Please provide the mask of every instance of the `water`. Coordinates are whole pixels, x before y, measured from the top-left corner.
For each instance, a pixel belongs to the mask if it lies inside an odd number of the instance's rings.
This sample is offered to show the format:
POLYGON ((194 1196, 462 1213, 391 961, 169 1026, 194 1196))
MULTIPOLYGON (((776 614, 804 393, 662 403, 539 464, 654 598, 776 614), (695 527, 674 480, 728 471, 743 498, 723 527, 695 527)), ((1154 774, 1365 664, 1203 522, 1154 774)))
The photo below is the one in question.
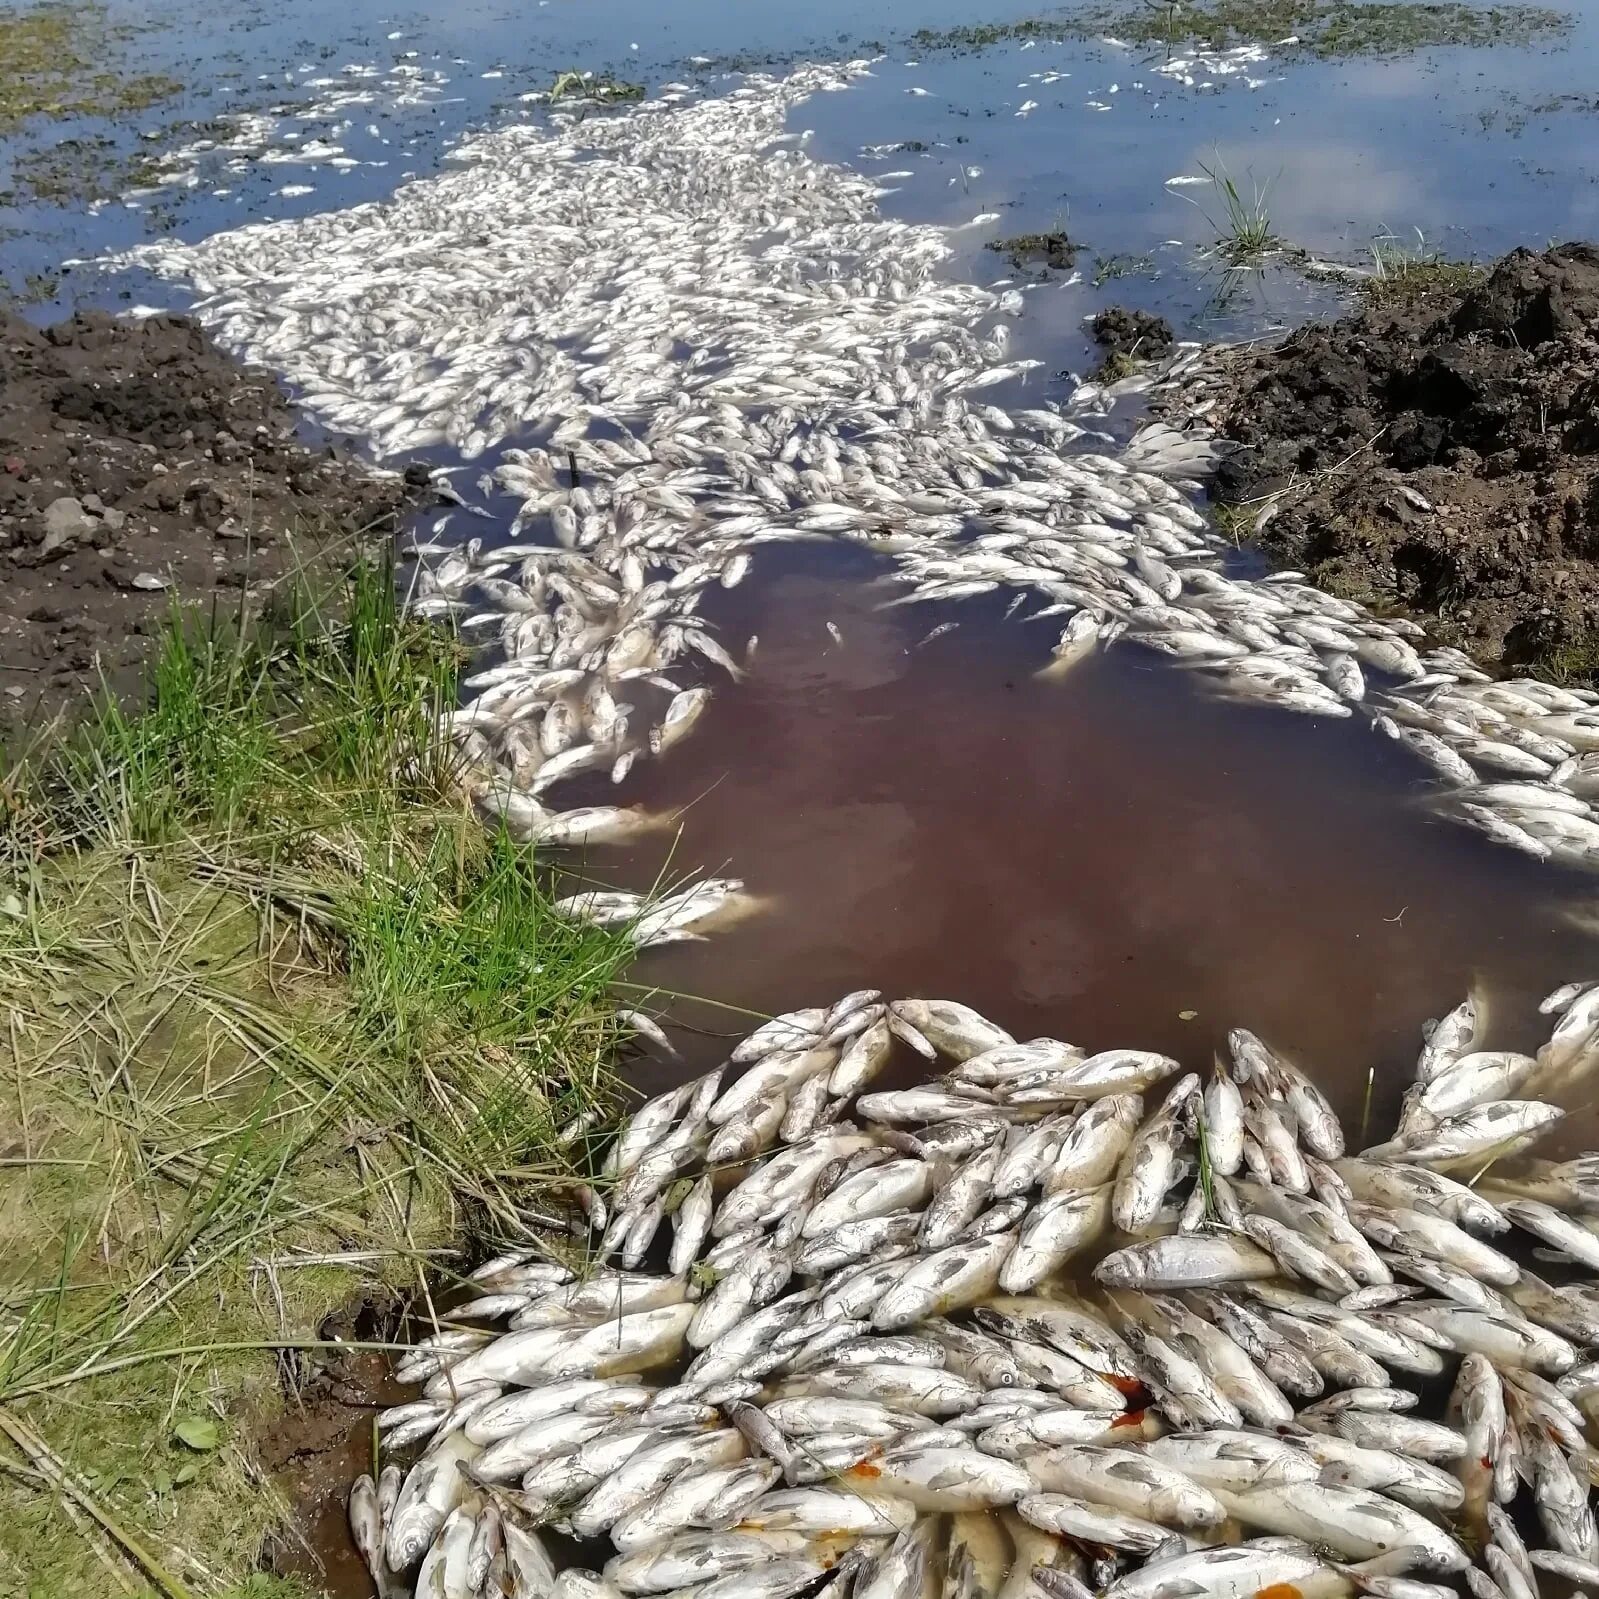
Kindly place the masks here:
MULTIPOLYGON (((1572 32, 1523 47, 1447 48, 1389 58, 1317 60, 1284 46, 1237 74, 1184 84, 1166 72, 1181 50, 1074 41, 1007 42, 976 52, 924 51, 907 43, 915 30, 1007 21, 1028 12, 1015 4, 944 0, 872 12, 834 0, 796 10, 704 0, 653 8, 632 0, 552 0, 516 7, 480 0, 428 14, 367 0, 333 9, 299 0, 277 7, 150 7, 142 0, 116 0, 112 18, 147 27, 128 44, 128 65, 181 77, 185 92, 120 126, 38 124, 0 145, 0 190, 10 187, 9 159, 71 131, 149 154, 219 134, 208 120, 246 110, 269 116, 257 148, 278 157, 316 138, 338 144, 351 166, 269 160, 200 152, 188 167, 200 181, 96 208, 0 203, 10 281, 170 228, 191 238, 262 215, 292 215, 381 197, 406 177, 434 172, 450 142, 471 127, 539 114, 519 96, 551 87, 557 72, 577 65, 652 87, 686 79, 714 90, 728 78, 696 55, 753 62, 888 51, 875 77, 801 109, 818 155, 916 175, 883 203, 891 214, 950 222, 998 209, 1003 221, 973 238, 954 268, 992 277, 1001 262, 980 249, 985 236, 1062 227, 1083 244, 1084 288, 1055 292, 1031 313, 1056 336, 1063 364, 1081 365, 1077 321, 1105 298, 1158 306, 1188 331, 1237 332, 1294 321, 1329 298, 1293 274, 1241 281, 1195 268, 1192 246, 1206 240, 1219 203, 1207 187, 1166 188, 1168 178, 1224 168, 1247 194, 1261 186, 1276 230, 1313 254, 1363 258, 1373 235, 1417 229, 1449 253, 1492 255, 1512 246, 1596 231, 1599 118, 1588 89, 1599 38, 1587 6, 1575 7, 1572 32), (292 114, 331 92, 321 81, 371 97, 318 117, 292 114), (862 145, 923 141, 928 151, 863 161, 862 145), (1140 267, 1093 292, 1096 261, 1140 267)), ((85 279, 80 272, 40 305, 42 315, 85 299, 171 298, 171 290, 85 279)))
MULTIPOLYGON (((756 1016, 867 986, 963 999, 1018 1034, 1165 1050, 1201 1068, 1232 1025, 1248 1025, 1316 1072, 1351 1129, 1386 1130, 1413 1063, 1422 1024, 1479 982, 1492 999, 1491 1045, 1530 1048, 1547 1030, 1534 1005, 1554 984, 1599 971, 1593 939, 1569 920, 1593 902, 1593 883, 1502 851, 1430 813, 1419 768, 1362 726, 1216 704, 1179 669, 1129 648, 1094 657, 1060 682, 1036 678, 1054 634, 985 602, 883 609, 882 566, 842 548, 807 546, 762 554, 747 585, 716 597, 711 613, 729 641, 760 636, 748 680, 722 686, 693 736, 661 762, 637 765, 623 796, 676 821, 633 850, 594 852, 584 866, 597 881, 640 887, 667 869, 740 875, 763 908, 737 930, 644 956, 634 976, 672 1008, 688 1071, 713 1065, 756 1016)), ((1599 232, 1599 114, 1584 108, 1599 38, 1586 9, 1562 40, 1490 50, 1450 48, 1380 59, 1314 60, 1284 49, 1213 85, 1176 82, 1162 49, 1044 40, 961 54, 895 45, 912 31, 1015 16, 1006 4, 928 0, 872 13, 870 30, 891 46, 872 76, 799 108, 812 154, 884 174, 888 215, 953 225, 992 210, 1001 220, 960 233, 949 272, 986 281, 1017 274, 985 244, 1003 235, 1064 228, 1082 247, 1077 278, 1039 276, 1016 334, 1020 352, 1046 359, 1023 398, 1060 396, 1091 358, 1083 319, 1111 301, 1162 311, 1184 336, 1255 335, 1331 307, 1335 290, 1295 270, 1227 275, 1201 256, 1217 206, 1209 186, 1168 184, 1207 165, 1264 194, 1274 229, 1312 255, 1360 261, 1374 235, 1418 229, 1452 255, 1599 232)), ((796 11, 705 1, 455 5, 433 17, 363 0, 336 9, 295 0, 268 13, 184 6, 131 46, 143 67, 183 67, 185 98, 139 119, 154 151, 194 138, 171 123, 278 105, 261 139, 278 153, 320 137, 360 164, 273 162, 195 151, 194 186, 98 207, 0 209, 12 280, 137 241, 154 225, 194 238, 244 221, 378 199, 406 177, 436 171, 452 140, 471 128, 540 112, 518 99, 577 65, 648 83, 725 81, 690 56, 865 53, 858 7, 831 0, 796 11), (320 77, 371 99, 300 116, 320 77)), ((130 299, 182 305, 172 286, 78 270, 30 314, 130 299)), ((48 127, 0 147, 0 161, 54 136, 48 127)), ((1571 1147, 1594 1145, 1591 1114, 1564 1134, 1571 1147)), ((319 1523, 318 1548, 335 1549, 338 1514, 319 1523)), ((339 1591, 363 1591, 345 1551, 339 1591)))
MULTIPOLYGON (((1494 1042, 1525 1048, 1548 1034, 1534 1007, 1555 981, 1592 969, 1597 951, 1561 914, 1591 903, 1592 884, 1491 847, 1428 811, 1423 774, 1407 754, 1354 722, 1330 723, 1206 700, 1183 674, 1128 648, 1089 659, 1060 681, 1035 676, 1052 635, 1047 624, 1000 623, 1001 603, 877 608, 898 590, 877 587, 867 558, 788 553, 764 561, 757 580, 724 600, 721 621, 730 640, 760 632, 752 670, 664 761, 637 766, 628 791, 650 810, 676 813, 673 865, 737 871, 772 908, 727 934, 646 954, 637 981, 767 1013, 869 987, 963 999, 1022 1037, 1051 1034, 1093 1049, 1122 1045, 1157 1049, 1204 1068, 1231 1026, 1248 1025, 1316 1073, 1352 1130, 1361 1126, 1368 1070, 1376 1073, 1370 1125, 1385 1131, 1414 1067, 1422 1020, 1455 1005, 1475 979, 1492 995, 1494 1042), (932 626, 959 618, 958 628, 920 646, 932 626)), ((645 887, 665 851, 654 841, 627 854, 593 852, 588 868, 597 878, 645 887)), ((748 1031, 749 1018, 679 1002, 674 1012, 717 1033, 748 1031)), ((720 1039, 689 1034, 679 1040, 696 1068, 718 1063, 720 1039)))

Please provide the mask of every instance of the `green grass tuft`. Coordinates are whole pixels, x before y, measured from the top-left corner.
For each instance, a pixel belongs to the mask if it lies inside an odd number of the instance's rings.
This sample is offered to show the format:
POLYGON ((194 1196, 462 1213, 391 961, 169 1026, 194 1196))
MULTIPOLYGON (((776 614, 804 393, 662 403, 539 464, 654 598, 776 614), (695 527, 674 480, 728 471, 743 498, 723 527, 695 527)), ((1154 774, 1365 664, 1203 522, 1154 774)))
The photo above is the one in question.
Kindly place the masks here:
POLYGON ((1208 212, 1200 202, 1184 194, 1199 210, 1216 236, 1206 251, 1235 266, 1250 266, 1283 249, 1283 242, 1272 228, 1268 205, 1271 181, 1261 184, 1249 176, 1249 193, 1242 192, 1218 156, 1213 167, 1199 162, 1200 170, 1211 183, 1216 209, 1208 212))
POLYGON ((1374 306, 1404 306, 1435 295, 1460 295, 1482 279, 1483 269, 1475 263, 1450 259, 1428 244, 1420 229, 1416 229, 1414 242, 1386 233, 1373 240, 1371 247, 1372 271, 1359 285, 1362 299, 1374 306))

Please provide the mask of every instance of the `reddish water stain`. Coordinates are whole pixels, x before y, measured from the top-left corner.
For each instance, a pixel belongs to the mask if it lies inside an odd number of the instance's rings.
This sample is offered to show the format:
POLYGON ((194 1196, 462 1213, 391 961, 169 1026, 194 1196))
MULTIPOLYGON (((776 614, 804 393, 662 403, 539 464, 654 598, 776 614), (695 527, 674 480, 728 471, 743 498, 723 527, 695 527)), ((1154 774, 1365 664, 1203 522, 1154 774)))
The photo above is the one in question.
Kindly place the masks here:
MULTIPOLYGON (((678 832, 588 860, 593 877, 641 887, 662 864, 739 875, 764 908, 738 927, 644 956, 637 980, 763 1013, 828 1001, 856 987, 961 999, 1023 1037, 1051 1034, 1091 1048, 1130 1044, 1164 1050, 1201 1069, 1234 1026, 1248 1026, 1315 1072, 1356 1134, 1372 1072, 1371 1130, 1384 1131, 1412 1071, 1424 1020, 1455 1005, 1475 979, 1491 997, 1493 1042, 1529 1048, 1548 1034, 1535 1002, 1555 984, 1599 970, 1599 950, 1562 915, 1591 902, 1594 880, 1519 857, 1434 814, 1424 771, 1360 720, 1328 721, 1207 699, 1195 677, 1131 645, 1110 650, 1054 682, 1036 677, 1054 637, 1049 623, 1000 622, 1003 601, 881 608, 900 591, 874 581, 882 569, 862 555, 787 550, 765 559, 756 579, 711 606, 728 645, 760 635, 748 680, 724 685, 692 736, 660 762, 636 766, 626 797, 677 817, 678 832), (961 625, 921 646, 928 631, 947 620, 961 625)), ((726 1035, 748 1030, 750 1017, 678 1001, 676 1012, 726 1035)), ((721 1058, 722 1039, 689 1035, 683 1046, 696 1070, 721 1058)))

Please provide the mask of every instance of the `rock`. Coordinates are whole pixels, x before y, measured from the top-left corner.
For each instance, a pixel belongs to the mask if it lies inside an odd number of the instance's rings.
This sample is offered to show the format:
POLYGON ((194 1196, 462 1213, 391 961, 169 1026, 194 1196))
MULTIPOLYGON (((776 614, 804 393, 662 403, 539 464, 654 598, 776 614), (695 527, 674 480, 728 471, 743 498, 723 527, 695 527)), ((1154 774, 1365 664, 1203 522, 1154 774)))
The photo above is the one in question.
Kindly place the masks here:
POLYGON ((203 480, 197 480, 189 485, 185 492, 184 497, 197 521, 206 526, 213 527, 227 515, 229 508, 228 502, 213 483, 203 480))
POLYGON ((158 591, 166 589, 169 585, 168 580, 161 576, 147 572, 139 572, 131 579, 131 586, 136 589, 147 591, 158 591))
POLYGON ((45 532, 40 545, 40 555, 45 558, 74 549, 81 543, 92 540, 97 525, 78 499, 71 497, 62 497, 53 501, 45 508, 42 519, 45 532))

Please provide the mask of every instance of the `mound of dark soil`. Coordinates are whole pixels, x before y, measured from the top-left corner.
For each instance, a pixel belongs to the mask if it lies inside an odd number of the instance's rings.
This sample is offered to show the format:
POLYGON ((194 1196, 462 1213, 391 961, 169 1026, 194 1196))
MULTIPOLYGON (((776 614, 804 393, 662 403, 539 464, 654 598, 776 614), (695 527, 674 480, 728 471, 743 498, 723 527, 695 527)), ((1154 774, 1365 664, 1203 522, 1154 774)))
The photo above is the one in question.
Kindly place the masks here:
POLYGON ((1253 511, 1275 505, 1261 536, 1269 549, 1335 592, 1436 617, 1439 631, 1489 660, 1586 672, 1599 662, 1599 247, 1573 242, 1542 252, 1512 251, 1467 290, 1422 290, 1400 305, 1370 304, 1337 324, 1308 326, 1277 347, 1239 352, 1228 361, 1215 420, 1240 447, 1218 473, 1218 496, 1253 511))
POLYGON ((1174 335, 1171 325, 1165 318, 1133 308, 1113 304, 1096 314, 1090 324, 1091 335, 1104 352, 1101 369, 1111 376, 1118 364, 1153 360, 1169 354, 1174 344, 1174 335))
POLYGON ((216 604, 231 615, 243 589, 253 591, 303 563, 315 538, 330 532, 391 526, 411 491, 393 478, 375 478, 332 450, 312 448, 294 438, 295 414, 271 377, 240 367, 187 318, 160 315, 129 323, 92 312, 43 329, 0 315, 0 717, 12 722, 40 705, 52 710, 102 681, 125 683, 173 598, 202 601, 222 590, 216 604))

